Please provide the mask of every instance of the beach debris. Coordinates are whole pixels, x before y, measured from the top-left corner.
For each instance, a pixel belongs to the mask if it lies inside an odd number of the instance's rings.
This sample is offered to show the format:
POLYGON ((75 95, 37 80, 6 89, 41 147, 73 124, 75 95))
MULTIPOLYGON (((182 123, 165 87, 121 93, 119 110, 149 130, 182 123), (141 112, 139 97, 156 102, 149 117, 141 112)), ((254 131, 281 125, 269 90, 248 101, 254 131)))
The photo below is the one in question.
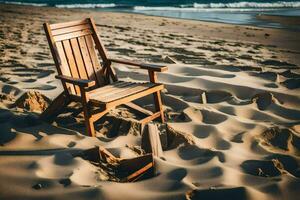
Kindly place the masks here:
POLYGON ((17 99, 14 105, 17 107, 25 109, 30 111, 37 112, 41 112, 45 110, 48 106, 51 101, 47 97, 43 95, 39 92, 35 91, 27 91, 29 92, 25 92, 21 97, 17 99))
POLYGON ((245 187, 239 187, 225 186, 219 187, 221 186, 210 186, 212 187, 202 189, 198 189, 190 190, 186 193, 186 199, 188 200, 207 199, 213 199, 211 200, 218 199, 228 199, 232 200, 249 199, 247 198, 248 196, 247 191, 245 187))
POLYGON ((159 132, 159 131, 156 125, 152 123, 150 123, 145 125, 142 131, 142 137, 141 148, 147 153, 151 153, 155 156, 159 157, 163 157, 163 151, 160 139, 159 132))
POLYGON ((123 159, 115 156, 109 151, 103 147, 94 147, 96 148, 89 149, 84 151, 78 156, 89 161, 93 164, 97 166, 102 174, 104 173, 108 180, 118 182, 134 182, 152 177, 155 175, 154 162, 152 154, 146 154, 132 158, 123 159))
POLYGON ((173 64, 177 64, 179 62, 177 61, 173 58, 172 58, 169 56, 165 56, 164 58, 163 56, 163 61, 167 63, 173 64))
POLYGON ((206 92, 204 90, 201 95, 202 100, 202 104, 207 104, 206 92))

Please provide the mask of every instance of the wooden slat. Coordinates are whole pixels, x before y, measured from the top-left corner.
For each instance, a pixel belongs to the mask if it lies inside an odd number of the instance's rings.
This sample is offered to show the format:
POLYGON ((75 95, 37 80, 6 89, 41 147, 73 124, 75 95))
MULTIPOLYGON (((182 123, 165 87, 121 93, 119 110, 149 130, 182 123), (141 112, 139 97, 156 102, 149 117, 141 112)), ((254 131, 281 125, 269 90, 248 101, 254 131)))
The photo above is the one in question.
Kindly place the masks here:
MULTIPOLYGON (((62 75, 71 76, 71 73, 69 67, 64 50, 62 43, 63 42, 57 42, 56 44, 56 48, 59 55, 60 60, 61 64, 60 62, 60 67, 61 73, 62 75)), ((69 88, 70 92, 70 93, 75 94, 75 89, 73 85, 68 83, 66 83, 67 88, 69 88)))
POLYGON ((78 87, 84 87, 82 88, 89 87, 95 86, 96 82, 93 80, 77 78, 72 77, 72 76, 56 75, 55 77, 58 79, 62 80, 63 82, 70 83, 76 85, 80 86, 78 87))
POLYGON ((67 22, 61 23, 51 24, 50 27, 52 30, 63 28, 68 27, 79 25, 88 23, 88 20, 86 19, 82 20, 67 22))
POLYGON ((137 87, 137 84, 132 82, 124 82, 124 84, 117 86, 109 88, 111 89, 104 88, 103 89, 104 90, 100 90, 102 89, 101 87, 97 92, 98 93, 93 93, 93 94, 89 96, 92 98, 98 98, 96 99, 103 98, 107 98, 105 97, 110 96, 125 90, 127 90, 131 88, 137 87))
POLYGON ((139 121, 140 123, 144 124, 149 122, 159 117, 160 117, 161 113, 159 112, 157 112, 153 114, 152 115, 145 118, 139 121))
POLYGON ((132 174, 125 178, 127 179, 124 181, 133 182, 139 178, 139 176, 146 172, 148 170, 152 168, 153 167, 153 163, 151 163, 153 162, 149 163, 145 166, 132 174))
POLYGON ((131 95, 138 94, 138 93, 146 90, 155 86, 154 84, 149 84, 136 84, 132 85, 129 87, 125 87, 118 90, 113 91, 113 93, 110 92, 108 93, 103 94, 103 96, 101 95, 90 97, 91 101, 93 99, 97 101, 105 103, 114 101, 119 99, 124 98, 131 95))
MULTIPOLYGON (((44 23, 43 25, 46 35, 47 39, 51 52, 56 68, 59 74, 61 74, 60 63, 59 56, 57 50, 55 46, 55 41, 54 43, 53 37, 51 31, 50 25, 48 23, 44 23)), ((68 92, 68 88, 67 88, 66 84, 63 84, 63 87, 66 92, 68 92)))
POLYGON ((78 72, 79 78, 84 79, 88 79, 87 72, 86 74, 85 66, 83 62, 83 58, 82 57, 80 48, 78 42, 77 38, 74 38, 70 40, 70 42, 74 57, 74 61, 75 60, 78 72))
POLYGON ((88 24, 80 24, 82 25, 78 25, 70 27, 66 27, 59 29, 54 30, 52 31, 52 35, 54 36, 70 33, 82 30, 89 29, 92 27, 88 24))
MULTIPOLYGON (((84 37, 79 37, 78 39, 79 47, 81 51, 81 53, 85 67, 87 75, 89 79, 97 81, 93 68, 92 61, 91 61, 89 53, 87 47, 86 42, 84 37)), ((97 84, 98 86, 98 83, 97 84)))
MULTIPOLYGON (((133 94, 136 94, 142 91, 154 86, 153 84, 145 84, 141 85, 137 85, 132 87, 133 88, 124 89, 121 91, 108 96, 103 98, 103 101, 106 102, 110 102, 117 99, 123 98, 127 96, 129 96, 133 94)), ((102 97, 101 98, 102 100, 102 97)))
POLYGON ((77 31, 70 33, 54 36, 53 37, 54 41, 56 42, 64 40, 66 40, 82 36, 91 35, 92 33, 92 31, 88 29, 86 29, 84 30, 77 31))
POLYGON ((103 86, 105 83, 106 82, 104 76, 105 78, 104 72, 103 74, 103 69, 101 68, 99 60, 95 50, 93 39, 91 35, 87 35, 89 36, 85 36, 86 43, 90 57, 90 58, 92 62, 92 66, 96 77, 100 86, 103 86))
MULTIPOLYGON (((115 101, 105 103, 105 107, 107 108, 111 108, 125 103, 130 102, 136 99, 146 96, 155 92, 158 91, 162 90, 165 87, 162 85, 157 85, 157 86, 146 89, 138 93, 133 94, 126 97, 124 97, 114 100, 115 101)), ((95 104, 100 103, 96 101, 95 104)))
POLYGON ((153 112, 144 108, 143 108, 140 106, 134 103, 130 102, 128 103, 126 103, 125 106, 126 106, 142 113, 146 115, 152 115, 153 113, 153 112))
POLYGON ((116 82, 119 83, 115 85, 111 84, 100 88, 95 90, 95 91, 91 93, 90 97, 93 98, 104 97, 120 91, 121 90, 125 88, 128 89, 130 87, 134 87, 136 84, 132 82, 121 82, 123 83, 116 82))
POLYGON ((104 92, 102 91, 106 92, 106 90, 116 87, 122 87, 120 86, 128 84, 128 82, 120 81, 116 82, 113 83, 99 88, 91 91, 89 93, 92 95, 98 95, 95 93, 99 93, 100 94, 104 92))
MULTIPOLYGON (((72 48, 71 47, 70 42, 69 40, 65 40, 64 42, 63 40, 63 45, 65 52, 66 57, 68 62, 71 74, 72 77, 76 78, 80 78, 78 73, 74 57, 72 52, 72 48)), ((80 95, 80 90, 78 86, 75 86, 75 90, 77 95, 80 95)))

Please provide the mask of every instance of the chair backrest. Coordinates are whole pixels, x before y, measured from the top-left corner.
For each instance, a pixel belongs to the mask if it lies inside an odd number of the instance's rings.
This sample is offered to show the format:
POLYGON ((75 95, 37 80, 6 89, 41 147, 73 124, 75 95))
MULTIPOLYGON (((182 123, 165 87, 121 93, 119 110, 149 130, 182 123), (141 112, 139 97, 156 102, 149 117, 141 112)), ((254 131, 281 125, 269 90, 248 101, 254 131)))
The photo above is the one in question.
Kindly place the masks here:
MULTIPOLYGON (((110 70, 106 70, 107 56, 106 50, 100 40, 95 24, 91 18, 88 18, 83 20, 63 23, 51 24, 45 23, 44 27, 51 51, 58 73, 58 74, 84 79, 95 80, 98 88, 108 83, 110 70), (99 56, 102 60, 102 65, 99 61, 99 56)), ((78 87, 68 83, 66 84, 63 83, 64 88, 71 94, 76 95, 81 95, 78 87)))

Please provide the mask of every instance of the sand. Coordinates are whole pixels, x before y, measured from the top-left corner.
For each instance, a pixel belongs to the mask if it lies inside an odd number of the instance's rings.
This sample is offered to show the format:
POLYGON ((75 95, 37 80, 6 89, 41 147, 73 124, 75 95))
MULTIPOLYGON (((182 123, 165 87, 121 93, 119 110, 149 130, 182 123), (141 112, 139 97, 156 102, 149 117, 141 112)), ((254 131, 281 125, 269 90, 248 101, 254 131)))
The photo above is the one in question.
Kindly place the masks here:
MULTIPOLYGON (((300 45, 299 33, 294 30, 262 28, 184 20, 120 13, 99 12, 6 5, 0 4, 0 179, 0 199, 256 199, 298 199, 300 182, 299 160, 300 138, 300 45), (98 168, 74 154, 101 144, 120 158, 128 158, 138 155, 141 144, 139 125, 135 120, 140 117, 124 108, 117 108, 97 123, 97 138, 92 138, 85 135, 82 115, 78 105, 72 105, 51 124, 39 120, 38 116, 62 90, 60 82, 54 78, 56 72, 41 24, 46 21, 51 23, 79 19, 92 16, 97 22, 100 34, 111 56, 157 63, 168 63, 170 70, 159 75, 159 80, 167 86, 162 96, 168 121, 166 125, 157 124, 161 131, 161 143, 163 147, 163 158, 155 158, 157 173, 156 177, 133 183, 119 183, 104 180, 98 168)), ((147 72, 136 68, 122 65, 115 65, 115 69, 122 80, 147 80, 147 72)), ((151 107, 151 97, 136 102, 144 107, 151 107)))

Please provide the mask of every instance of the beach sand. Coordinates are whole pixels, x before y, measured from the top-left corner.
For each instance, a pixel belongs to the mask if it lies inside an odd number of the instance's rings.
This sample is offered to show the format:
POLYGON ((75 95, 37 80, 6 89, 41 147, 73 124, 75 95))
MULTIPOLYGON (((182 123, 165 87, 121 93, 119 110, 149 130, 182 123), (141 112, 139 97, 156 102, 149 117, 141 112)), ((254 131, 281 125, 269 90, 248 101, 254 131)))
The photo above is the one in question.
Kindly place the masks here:
MULTIPOLYGON (((300 194, 299 152, 300 148, 300 41, 299 32, 286 29, 274 29, 174 19, 122 13, 98 12, 40 7, 21 6, 0 4, 0 182, 0 199, 254 199, 298 199, 300 194), (172 142, 165 140, 163 130, 161 135, 165 159, 155 158, 157 173, 155 177, 133 183, 118 183, 104 180, 97 167, 82 158, 71 156, 81 151, 101 144, 119 157, 126 158, 136 156, 141 143, 141 137, 138 130, 134 128, 136 115, 123 108, 112 110, 107 117, 97 124, 97 138, 92 138, 85 135, 82 114, 74 117, 71 113, 78 110, 78 105, 71 106, 51 124, 39 120, 38 116, 62 90, 61 83, 54 78, 56 71, 42 26, 44 22, 54 23, 80 19, 93 16, 98 26, 99 32, 111 57, 123 58, 158 63, 168 63, 169 71, 159 74, 159 81, 165 84, 166 88, 162 95, 167 118, 167 128, 173 135, 172 142)), ((115 69, 121 79, 130 80, 147 80, 147 72, 136 68, 122 65, 114 65, 115 69)), ((151 97, 136 102, 144 107, 151 107, 151 97)))

